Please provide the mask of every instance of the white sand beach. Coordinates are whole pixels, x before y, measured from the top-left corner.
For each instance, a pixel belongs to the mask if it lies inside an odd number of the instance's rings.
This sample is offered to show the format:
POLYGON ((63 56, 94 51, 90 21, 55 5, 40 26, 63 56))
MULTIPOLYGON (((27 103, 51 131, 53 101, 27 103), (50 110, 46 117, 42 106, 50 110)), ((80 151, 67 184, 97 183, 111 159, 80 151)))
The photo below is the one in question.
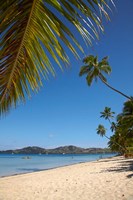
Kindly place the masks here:
POLYGON ((126 159, 122 157, 112 157, 114 158, 102 159, 98 161, 77 164, 69 166, 62 167, 54 169, 37 172, 0 178, 0 200, 133 200, 133 159, 126 159))

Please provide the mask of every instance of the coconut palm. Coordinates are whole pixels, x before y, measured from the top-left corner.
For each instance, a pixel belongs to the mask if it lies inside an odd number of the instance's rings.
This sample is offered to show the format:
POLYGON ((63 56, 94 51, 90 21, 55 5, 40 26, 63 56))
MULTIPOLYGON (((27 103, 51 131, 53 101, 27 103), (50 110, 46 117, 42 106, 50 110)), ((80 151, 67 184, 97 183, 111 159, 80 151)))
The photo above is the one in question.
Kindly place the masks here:
POLYGON ((121 127, 116 127, 115 132, 110 138, 110 141, 108 143, 109 147, 113 150, 118 151, 122 153, 126 153, 127 152, 127 148, 129 141, 129 139, 126 135, 125 131, 122 130, 121 127))
POLYGON ((124 104, 123 110, 122 113, 120 113, 117 117, 118 127, 121 128, 122 131, 126 133, 127 134, 125 135, 130 137, 130 134, 133 138, 133 101, 129 100, 130 101, 126 101, 124 104))
POLYGON ((111 108, 107 107, 105 107, 103 112, 100 112, 101 116, 99 117, 102 117, 109 121, 109 122, 111 126, 110 128, 112 132, 116 129, 116 124, 110 120, 114 118, 115 111, 114 113, 113 111, 112 113, 111 108))
POLYGON ((124 142, 123 138, 120 138, 119 134, 117 133, 111 136, 109 142, 108 143, 109 149, 110 147, 112 151, 116 151, 122 153, 123 155, 126 151, 125 143, 124 142))
POLYGON ((113 133, 116 129, 117 125, 115 122, 111 122, 111 127, 110 128, 113 133))
POLYGON ((106 136, 106 130, 104 126, 100 124, 99 124, 97 129, 96 129, 98 136, 99 134, 102 138, 104 136, 108 139, 110 138, 106 136))
POLYGON ((99 124, 97 129, 95 130, 97 130, 97 134, 103 137, 103 136, 107 138, 109 141, 108 143, 110 148, 113 150, 114 150, 114 147, 119 148, 119 149, 121 152, 125 152, 126 150, 126 148, 121 145, 118 141, 119 140, 115 140, 113 139, 117 137, 113 136, 112 136, 109 138, 106 134, 106 130, 104 126, 100 124, 99 124), (111 141, 110 139, 111 137, 111 141))
POLYGON ((110 125, 111 124, 111 120, 109 120, 114 118, 113 114, 114 116, 115 112, 112 112, 110 107, 105 107, 103 112, 100 112, 101 116, 100 117, 104 118, 109 121, 110 125))
POLYGON ((68 56, 65 51, 66 46, 78 59, 77 49, 83 50, 75 36, 75 31, 78 31, 79 33, 88 44, 90 44, 95 35, 98 39, 98 34, 97 27, 103 31, 101 16, 101 12, 109 20, 108 12, 109 8, 108 4, 110 2, 106 0, 95 1, 97 0, 89 0, 85 1, 79 0, 37 0, 1 0, 0 12, 1 20, 1 48, 0 83, 0 114, 7 112, 10 107, 17 104, 20 100, 24 100, 27 93, 29 97, 32 90, 37 92, 42 82, 42 77, 47 79, 49 73, 56 74, 52 63, 56 64, 62 69, 62 63, 69 64, 68 56), (74 31, 74 34, 71 32, 74 31))
POLYGON ((81 67, 79 75, 82 76, 82 75, 86 75, 86 79, 89 86, 91 86, 91 85, 94 79, 96 82, 98 78, 107 86, 111 89, 127 98, 128 99, 132 100, 132 98, 128 96, 116 89, 109 85, 106 78, 104 74, 108 74, 108 76, 111 72, 111 67, 109 65, 108 61, 108 57, 104 57, 99 63, 98 61, 98 57, 96 56, 90 55, 86 57, 83 60, 83 61, 85 64, 85 65, 81 67))
POLYGON ((123 112, 118 115, 117 116, 117 124, 115 126, 115 131, 113 136, 111 136, 110 140, 109 144, 108 142, 110 148, 113 149, 118 150, 125 153, 129 153, 128 149, 129 147, 133 147, 133 102, 131 100, 124 102, 124 106, 122 111, 123 112))

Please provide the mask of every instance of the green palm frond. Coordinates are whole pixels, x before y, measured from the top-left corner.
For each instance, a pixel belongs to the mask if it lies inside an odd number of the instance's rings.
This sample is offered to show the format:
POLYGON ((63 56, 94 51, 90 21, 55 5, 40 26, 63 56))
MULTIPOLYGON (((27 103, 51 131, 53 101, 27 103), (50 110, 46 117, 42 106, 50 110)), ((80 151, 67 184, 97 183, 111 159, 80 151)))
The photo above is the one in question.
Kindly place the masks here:
POLYGON ((69 59, 65 52, 64 45, 78 58, 77 49, 78 47, 82 52, 83 50, 71 30, 77 30, 83 38, 89 45, 94 35, 98 37, 97 25, 102 31, 103 29, 100 18, 100 14, 102 13, 109 18, 107 11, 108 7, 105 0, 95 1, 97 0, 89 0, 85 2, 81 0, 68 0, 70 1, 62 0, 1 0, 0 14, 1 14, 1 54, 0 77, 0 114, 8 111, 11 106, 15 105, 21 100, 25 99, 27 93, 30 97, 31 89, 34 91, 38 90, 42 82, 41 80, 43 75, 47 79, 49 73, 55 75, 55 71, 51 62, 51 57, 61 69, 62 62, 69 65, 69 59))
POLYGON ((84 63, 89 65, 94 63, 95 56, 91 55, 88 56, 83 59, 83 61, 84 63))
POLYGON ((101 137, 105 136, 106 132, 106 130, 104 126, 100 124, 99 124, 96 130, 98 135, 103 136, 101 137))
POLYGON ((90 73, 92 69, 93 68, 89 65, 85 66, 82 66, 79 73, 79 76, 83 76, 84 74, 88 74, 89 71, 90 73))
POLYGON ((114 118, 113 114, 114 116, 115 112, 112 112, 110 107, 105 107, 103 112, 100 112, 101 116, 99 117, 102 117, 106 119, 110 119, 109 118, 113 119, 114 118))
POLYGON ((88 75, 86 77, 87 82, 88 86, 92 86, 91 85, 93 81, 93 77, 94 78, 92 71, 91 73, 88 73, 88 75))
POLYGON ((108 65, 102 65, 101 68, 101 70, 105 73, 109 75, 112 71, 111 67, 108 65))

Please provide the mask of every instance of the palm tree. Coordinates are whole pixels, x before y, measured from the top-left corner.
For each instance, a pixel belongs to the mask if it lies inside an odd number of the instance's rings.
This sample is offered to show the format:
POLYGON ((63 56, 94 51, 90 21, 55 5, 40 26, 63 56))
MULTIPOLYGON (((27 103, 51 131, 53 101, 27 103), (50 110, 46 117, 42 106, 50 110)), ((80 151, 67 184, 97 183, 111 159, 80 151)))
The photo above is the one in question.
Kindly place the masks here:
POLYGON ((109 142, 108 143, 109 149, 110 147, 112 151, 116 151, 122 153, 123 155, 126 151, 126 149, 125 144, 123 138, 120 138, 119 133, 118 135, 118 131, 117 133, 111 136, 109 142))
POLYGON ((83 1, 81 0, 68 0, 70 1, 62 0, 1 0, 0 12, 1 18, 1 49, 0 84, 0 114, 8 111, 11 106, 16 106, 19 101, 24 100, 26 95, 30 96, 32 90, 37 92, 42 83, 42 77, 47 79, 49 73, 56 74, 52 64, 53 60, 62 69, 62 63, 69 64, 68 56, 65 51, 66 46, 78 59, 79 57, 77 50, 80 49, 83 53, 83 50, 74 34, 72 34, 72 31, 78 31, 84 40, 90 45, 94 35, 98 38, 98 32, 97 28, 103 31, 101 16, 101 12, 109 20, 109 15, 107 14, 109 6, 109 1, 103 0, 98 1, 94 0, 83 1))
POLYGON ((129 153, 129 152, 128 148, 133 147, 133 101, 129 100, 124 103, 124 107, 123 108, 122 113, 118 114, 117 117, 117 124, 115 126, 115 131, 113 136, 111 136, 109 143, 108 142, 110 148, 113 149, 118 150, 127 154, 129 153))
POLYGON ((114 118, 113 114, 114 116, 115 112, 112 112, 110 107, 105 107, 103 112, 100 112, 101 116, 99 117, 102 117, 109 121, 110 125, 111 123, 110 117, 112 120, 114 118))
POLYGON ((117 124, 114 122, 111 122, 111 127, 110 128, 113 133, 116 129, 117 127, 117 124))
POLYGON ((129 100, 130 101, 126 101, 124 104, 124 105, 122 113, 120 113, 117 117, 118 127, 122 129, 121 130, 125 133, 125 136, 130 138, 130 136, 133 137, 133 101, 129 100))
POLYGON ((86 57, 83 60, 83 61, 85 64, 86 65, 81 67, 79 75, 81 76, 83 75, 87 75, 86 78, 88 84, 90 87, 94 79, 96 82, 98 78, 107 86, 111 89, 127 98, 130 100, 132 100, 132 98, 128 96, 116 89, 111 86, 107 83, 107 79, 106 78, 103 74, 103 73, 108 74, 112 73, 111 72, 111 67, 109 65, 108 61, 108 57, 104 57, 99 63, 98 61, 98 57, 96 56, 90 55, 86 57))
POLYGON ((106 136, 106 130, 104 126, 100 124, 99 124, 97 129, 95 130, 97 130, 97 134, 103 137, 104 135, 107 139, 111 139, 110 138, 106 136))
POLYGON ((101 116, 99 116, 105 118, 105 120, 108 120, 111 126, 110 128, 112 132, 116 129, 116 125, 114 121, 113 123, 110 119, 113 119, 114 117, 115 112, 113 112, 112 113, 111 108, 107 107, 105 107, 103 112, 100 112, 101 116))
POLYGON ((117 140, 114 140, 114 137, 116 136, 111 136, 111 140, 106 134, 106 130, 104 126, 100 124, 99 124, 97 129, 95 130, 97 130, 97 134, 103 137, 103 136, 107 138, 109 141, 108 143, 110 148, 113 150, 114 150, 114 145, 115 147, 119 147, 119 150, 120 148, 122 152, 125 152, 126 151, 125 147, 124 147, 120 144, 119 144, 117 140))

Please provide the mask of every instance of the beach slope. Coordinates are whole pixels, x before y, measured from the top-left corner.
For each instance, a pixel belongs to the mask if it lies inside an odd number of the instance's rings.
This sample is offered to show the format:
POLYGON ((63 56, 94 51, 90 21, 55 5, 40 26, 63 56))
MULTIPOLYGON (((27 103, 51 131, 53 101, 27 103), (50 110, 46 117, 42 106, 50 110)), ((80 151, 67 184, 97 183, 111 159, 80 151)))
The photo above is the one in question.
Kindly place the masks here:
POLYGON ((103 159, 96 161, 90 162, 77 164, 69 166, 62 167, 54 169, 37 172, 19 175, 1 178, 0 179, 0 200, 133 200, 133 159, 126 159, 122 157, 114 157, 112 158, 103 159))

